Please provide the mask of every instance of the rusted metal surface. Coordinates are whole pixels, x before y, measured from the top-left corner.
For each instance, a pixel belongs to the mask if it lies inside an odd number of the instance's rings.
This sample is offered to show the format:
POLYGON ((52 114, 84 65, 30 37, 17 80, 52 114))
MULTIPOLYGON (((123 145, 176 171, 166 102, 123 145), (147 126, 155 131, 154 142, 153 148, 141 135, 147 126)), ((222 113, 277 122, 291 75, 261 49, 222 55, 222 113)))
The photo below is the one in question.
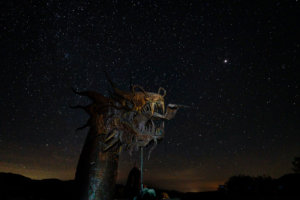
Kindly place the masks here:
POLYGON ((76 94, 89 97, 93 102, 86 106, 79 105, 72 108, 83 108, 90 116, 88 122, 79 129, 89 127, 89 131, 79 160, 76 173, 77 192, 80 200, 109 200, 113 199, 115 185, 117 177, 117 170, 120 150, 123 148, 131 152, 147 146, 152 140, 154 145, 150 148, 148 158, 159 140, 163 139, 164 135, 164 121, 173 118, 179 108, 184 107, 176 104, 169 104, 165 110, 164 98, 166 94, 166 90, 160 87, 157 93, 147 92, 140 86, 134 85, 129 93, 116 88, 110 79, 109 80, 113 89, 112 95, 108 97, 93 91, 88 91, 80 92, 74 91, 76 94), (137 88, 142 91, 136 91, 137 88))

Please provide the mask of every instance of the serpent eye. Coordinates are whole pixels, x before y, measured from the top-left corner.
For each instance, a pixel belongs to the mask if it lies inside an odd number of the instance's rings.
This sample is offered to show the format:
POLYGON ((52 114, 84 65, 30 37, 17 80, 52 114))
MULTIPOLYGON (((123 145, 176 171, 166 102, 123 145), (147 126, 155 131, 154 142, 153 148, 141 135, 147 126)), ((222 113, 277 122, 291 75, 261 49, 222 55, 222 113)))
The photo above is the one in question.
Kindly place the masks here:
POLYGON ((146 113, 152 110, 151 109, 151 108, 149 103, 148 103, 144 105, 142 109, 142 113, 146 113))

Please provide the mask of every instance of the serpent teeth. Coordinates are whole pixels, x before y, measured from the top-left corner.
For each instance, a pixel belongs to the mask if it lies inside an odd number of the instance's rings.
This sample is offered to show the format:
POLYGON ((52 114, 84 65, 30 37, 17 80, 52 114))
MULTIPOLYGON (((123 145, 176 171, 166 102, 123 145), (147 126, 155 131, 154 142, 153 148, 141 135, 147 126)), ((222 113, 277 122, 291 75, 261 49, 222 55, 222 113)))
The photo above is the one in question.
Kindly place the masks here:
POLYGON ((118 138, 114 138, 104 149, 104 151, 107 151, 108 150, 116 144, 118 144, 116 143, 120 140, 118 138))
POLYGON ((154 120, 151 120, 152 124, 152 129, 151 133, 154 133, 155 131, 155 125, 153 121, 154 120))
POLYGON ((107 136, 105 140, 105 142, 109 141, 111 139, 116 136, 117 136, 117 133, 119 133, 115 130, 114 130, 110 132, 107 136))
POLYGON ((155 108, 156 103, 155 105, 155 103, 151 103, 151 110, 150 110, 152 115, 153 115, 155 108))

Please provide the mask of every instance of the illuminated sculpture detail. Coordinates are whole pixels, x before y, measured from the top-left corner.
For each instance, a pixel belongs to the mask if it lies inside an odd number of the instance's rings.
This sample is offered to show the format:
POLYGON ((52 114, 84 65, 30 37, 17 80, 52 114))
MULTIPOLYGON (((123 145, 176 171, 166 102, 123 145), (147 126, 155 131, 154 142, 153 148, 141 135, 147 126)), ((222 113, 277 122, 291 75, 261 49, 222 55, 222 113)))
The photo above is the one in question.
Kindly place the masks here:
POLYGON ((128 150, 130 154, 135 150, 146 146, 153 140, 153 145, 148 154, 148 159, 158 140, 164 139, 164 120, 169 120, 173 118, 179 108, 185 106, 174 104, 170 104, 165 108, 164 98, 166 94, 166 90, 160 86, 157 93, 147 92, 140 86, 136 85, 132 86, 130 92, 123 91, 117 88, 109 78, 108 79, 112 86, 113 90, 110 97, 106 97, 99 93, 92 91, 88 91, 80 92, 74 91, 76 94, 89 97, 93 102, 86 106, 76 106, 72 108, 83 108, 90 116, 88 123, 79 129, 90 127, 78 164, 76 174, 76 181, 78 188, 80 199, 97 200, 108 200, 113 199, 114 187, 116 180, 119 155, 122 148, 128 150))

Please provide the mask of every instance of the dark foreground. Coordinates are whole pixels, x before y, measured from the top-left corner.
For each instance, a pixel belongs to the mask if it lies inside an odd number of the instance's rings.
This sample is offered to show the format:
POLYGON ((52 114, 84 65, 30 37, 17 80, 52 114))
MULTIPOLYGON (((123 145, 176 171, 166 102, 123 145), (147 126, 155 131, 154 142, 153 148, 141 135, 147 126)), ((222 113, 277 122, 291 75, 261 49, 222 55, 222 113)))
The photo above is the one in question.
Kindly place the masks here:
MULTIPOLYGON (((239 199, 260 200, 270 199, 274 200, 297 199, 300 197, 300 174, 289 174, 277 179, 256 179, 254 180, 246 176, 240 176, 232 177, 227 183, 226 187, 220 187, 219 191, 210 192, 188 193, 183 193, 175 191, 171 191, 156 189, 156 198, 147 197, 143 199, 179 199, 183 200, 202 199, 239 199)), ((62 199, 67 200, 69 199, 76 200, 75 187, 74 181, 61 181, 56 179, 38 180, 33 180, 20 175, 8 173, 0 173, 0 200, 58 200, 62 199)), ((121 185, 117 185, 115 199, 127 199, 125 186, 121 185)))

